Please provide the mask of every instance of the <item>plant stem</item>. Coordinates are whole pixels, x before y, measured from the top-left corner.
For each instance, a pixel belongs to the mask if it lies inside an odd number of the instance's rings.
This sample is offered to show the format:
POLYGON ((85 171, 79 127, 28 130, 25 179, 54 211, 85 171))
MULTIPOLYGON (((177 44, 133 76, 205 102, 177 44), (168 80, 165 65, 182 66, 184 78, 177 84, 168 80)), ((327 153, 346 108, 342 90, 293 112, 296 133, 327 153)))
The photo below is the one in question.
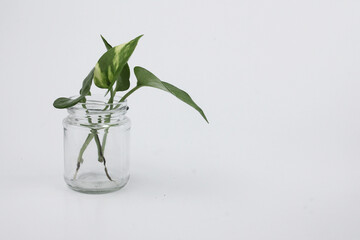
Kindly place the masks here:
MULTIPOLYGON (((73 177, 73 180, 77 179, 76 178, 81 165, 83 162, 83 155, 86 149, 93 138, 93 134, 91 132, 87 137, 80 150, 77 162, 77 165, 76 170, 73 177)), ((82 106, 85 110, 86 108, 86 112, 89 113, 89 112, 86 107, 85 103, 83 103, 82 106)), ((89 124, 92 124, 92 121, 90 117, 87 117, 89 124)), ((86 102, 86 99, 85 100, 86 102)))
MULTIPOLYGON (((107 138, 109 127, 105 129, 104 132, 102 143, 102 150, 104 153, 107 138)), ((141 87, 139 86, 135 86, 135 87, 125 94, 120 100, 120 102, 124 101, 125 99, 138 89, 141 87)), ((109 103, 113 103, 113 99, 116 93, 115 91, 111 91, 111 96, 109 100, 109 103)), ((121 104, 117 104, 114 108, 115 109, 119 107, 120 105, 121 104)), ((105 120, 106 123, 110 121, 110 116, 108 120, 105 120)), ((113 105, 111 105, 110 108, 111 111, 113 109, 113 105)), ((106 107, 104 110, 105 110, 108 108, 106 107)))
POLYGON ((104 154, 106 143, 107 137, 109 129, 109 127, 107 128, 105 128, 103 137, 102 142, 102 151, 104 154))
MULTIPOLYGON (((76 178, 82 162, 83 162, 83 155, 85 151, 89 144, 92 140, 94 137, 98 149, 99 161, 104 163, 105 172, 109 180, 112 181, 112 180, 107 170, 106 163, 106 161, 103 154, 104 154, 109 127, 104 130, 104 134, 101 145, 97 131, 98 130, 92 129, 90 134, 87 137, 80 150, 77 163, 77 167, 73 178, 75 180, 76 178)), ((135 86, 135 87, 125 94, 120 100, 120 102, 124 101, 125 99, 138 89, 141 87, 139 86, 135 86)), ((110 98, 108 102, 108 103, 112 103, 116 93, 116 91, 111 90, 110 93, 110 98)), ((110 110, 118 108, 120 105, 119 103, 117 106, 113 107, 113 105, 110 106, 110 110)), ((88 122, 92 124, 91 118, 88 118, 88 122)), ((86 105, 82 103, 82 107, 86 109, 86 105)), ((109 119, 106 119, 105 122, 109 122, 110 120, 110 116, 109 119)), ((108 106, 107 106, 103 110, 107 110, 108 106)), ((88 112, 88 110, 85 111, 88 112)))
MULTIPOLYGON (((105 149, 106 143, 108 132, 110 127, 106 127, 108 128, 105 128, 102 142, 102 148, 103 154, 105 149)), ((108 102, 108 104, 112 104, 110 106, 110 110, 114 109, 113 108, 113 105, 112 105, 116 92, 117 91, 111 90, 110 91, 110 98, 108 102)), ((111 112, 108 117, 104 120, 105 123, 109 123, 111 118, 111 112)), ((106 110, 107 108, 107 107, 110 105, 106 106, 106 110)))
MULTIPOLYGON (((90 142, 91 142, 94 137, 93 131, 92 129, 91 132, 93 133, 88 134, 88 135, 80 150, 78 158, 76 170, 73 179, 74 180, 76 179, 78 172, 83 161, 83 155, 90 142)), ((104 133, 101 150, 101 155, 98 155, 100 160, 100 156, 105 160, 104 156, 103 155, 105 148, 108 131, 109 127, 104 130, 104 133)), ((108 102, 109 103, 113 103, 113 100, 115 96, 116 91, 110 91, 110 98, 108 102)), ((108 178, 112 181, 111 177, 109 175, 106 166, 106 161, 104 161, 105 171, 106 174, 108 178)), ((82 107, 87 110, 86 111, 88 114, 88 111, 85 104, 82 104, 82 107)), ((88 116, 88 121, 91 125, 92 123, 90 116, 89 118, 88 116)), ((99 141, 99 138, 96 130, 95 129, 94 131, 96 131, 96 136, 99 141)), ((102 110, 106 111, 108 107, 107 105, 105 109, 102 110)), ((99 147, 98 143, 100 143, 100 141, 96 143, 99 149, 99 147)), ((109 120, 105 120, 106 122, 110 122, 110 118, 109 120)), ((111 104, 110 109, 114 108, 111 104)))
POLYGON ((91 132, 87 137, 80 150, 77 162, 77 167, 74 175, 73 180, 75 180, 77 176, 79 170, 82 162, 83 162, 83 155, 87 147, 93 138, 94 136, 91 132))
MULTIPOLYGON (((119 102, 122 102, 134 92, 142 86, 138 86, 138 85, 136 86, 128 92, 121 98, 119 102)), ((116 109, 122 104, 118 104, 113 108, 116 109)))
POLYGON ((110 176, 107 170, 105 157, 104 157, 103 153, 102 148, 98 134, 96 129, 92 129, 91 131, 94 136, 95 141, 97 146, 98 152, 99 162, 103 162, 104 166, 104 168, 107 178, 111 181, 113 181, 110 176))
MULTIPOLYGON (((110 95, 110 97, 108 101, 108 104, 112 104, 116 93, 116 91, 115 91, 111 89, 110 91, 109 89, 110 95)), ((108 109, 109 107, 109 105, 108 105, 102 110, 104 111, 108 109)), ((114 106, 110 105, 110 109, 114 108, 112 107, 114 106)))
POLYGON ((136 86, 124 95, 120 100, 121 103, 123 101, 135 91, 141 87, 142 86, 137 86, 139 85, 136 86))

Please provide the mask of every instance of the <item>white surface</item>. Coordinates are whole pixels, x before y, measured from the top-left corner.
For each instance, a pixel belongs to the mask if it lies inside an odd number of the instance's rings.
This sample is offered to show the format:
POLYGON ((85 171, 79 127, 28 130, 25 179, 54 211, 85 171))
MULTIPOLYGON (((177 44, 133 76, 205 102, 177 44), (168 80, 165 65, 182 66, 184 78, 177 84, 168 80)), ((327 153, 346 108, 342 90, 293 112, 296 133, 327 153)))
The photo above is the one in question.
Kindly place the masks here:
POLYGON ((183 1, 176 1, 46 1, 1 1, 0 6, 1 129, 0 138, 1 161, 0 170, 0 239, 277 239, 327 239, 360 239, 360 161, 360 107, 360 57, 359 1, 183 1), (151 89, 143 89, 129 98, 130 110, 128 114, 133 121, 130 183, 119 192, 103 195, 87 195, 74 192, 67 188, 62 178, 62 119, 67 112, 52 108, 52 101, 59 96, 68 96, 77 93, 83 79, 104 50, 99 37, 100 32, 113 44, 119 44, 141 34, 145 34, 130 62, 131 66, 140 65, 149 69, 162 79, 186 90, 204 110, 211 122, 208 126, 196 112, 165 93, 151 89))

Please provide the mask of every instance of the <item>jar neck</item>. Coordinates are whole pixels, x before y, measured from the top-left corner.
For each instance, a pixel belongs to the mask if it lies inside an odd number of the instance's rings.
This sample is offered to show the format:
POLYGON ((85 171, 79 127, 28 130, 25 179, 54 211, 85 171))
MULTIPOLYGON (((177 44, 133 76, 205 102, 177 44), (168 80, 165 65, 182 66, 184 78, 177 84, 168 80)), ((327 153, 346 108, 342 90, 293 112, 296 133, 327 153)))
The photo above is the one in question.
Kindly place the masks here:
POLYGON ((87 126, 92 128, 101 127, 105 125, 112 125, 117 124, 123 120, 127 111, 128 107, 126 102, 120 102, 116 99, 112 104, 107 103, 106 99, 100 100, 92 98, 88 98, 85 103, 79 103, 74 106, 67 109, 69 114, 67 119, 74 124, 79 125, 87 126))

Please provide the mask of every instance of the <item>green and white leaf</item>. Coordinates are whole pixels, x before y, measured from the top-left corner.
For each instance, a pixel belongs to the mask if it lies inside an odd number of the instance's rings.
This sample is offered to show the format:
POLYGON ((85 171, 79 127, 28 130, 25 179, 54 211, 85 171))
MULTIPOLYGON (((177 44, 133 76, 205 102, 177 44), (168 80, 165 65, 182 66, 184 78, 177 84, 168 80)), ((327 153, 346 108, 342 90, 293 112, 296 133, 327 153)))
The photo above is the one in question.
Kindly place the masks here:
POLYGON ((105 46, 107 50, 110 50, 112 47, 105 38, 101 35, 100 35, 105 46))
POLYGON ((54 107, 60 109, 67 108, 71 107, 75 105, 81 101, 85 99, 86 96, 90 94, 90 90, 92 82, 94 75, 94 67, 83 81, 82 86, 82 87, 80 90, 80 96, 74 99, 74 98, 61 97, 55 100, 53 104, 54 107))
POLYGON ((192 99, 186 92, 166 82, 162 81, 149 71, 144 68, 138 66, 134 68, 134 72, 137 79, 138 80, 136 89, 137 89, 144 86, 152 87, 160 89, 170 93, 179 99, 192 107, 198 111, 204 119, 208 122, 207 118, 202 110, 192 99))
MULTIPOLYGON (((126 63, 120 74, 119 78, 116 80, 116 84, 115 91, 124 91, 130 88, 130 69, 128 63, 126 63)), ((111 49, 112 47, 105 38, 101 35, 101 37, 107 50, 111 49)))
MULTIPOLYGON (((127 43, 116 46, 117 47, 109 48, 111 46, 102 36, 105 46, 109 49, 106 53, 104 53, 97 63, 95 67, 94 76, 94 82, 97 87, 101 88, 105 88, 110 90, 116 81, 121 77, 120 81, 125 83, 120 83, 117 88, 120 92, 128 89, 127 82, 126 78, 125 81, 121 75, 124 68, 136 47, 138 42, 142 35, 141 35, 127 43)), ((125 77, 128 75, 124 74, 123 76, 125 77)))

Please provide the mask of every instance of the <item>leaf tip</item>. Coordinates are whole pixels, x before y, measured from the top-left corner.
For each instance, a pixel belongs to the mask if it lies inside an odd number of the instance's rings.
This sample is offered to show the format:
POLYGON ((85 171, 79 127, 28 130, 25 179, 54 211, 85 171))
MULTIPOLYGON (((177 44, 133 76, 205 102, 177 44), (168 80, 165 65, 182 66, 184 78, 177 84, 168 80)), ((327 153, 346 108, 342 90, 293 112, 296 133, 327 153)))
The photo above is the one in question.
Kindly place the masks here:
POLYGON ((102 34, 100 34, 101 39, 104 41, 106 41, 106 40, 102 34))
POLYGON ((200 111, 199 111, 201 115, 208 124, 209 124, 209 122, 204 112, 202 110, 200 111))
POLYGON ((144 34, 139 35, 136 39, 138 39, 138 40, 144 36, 144 34))

